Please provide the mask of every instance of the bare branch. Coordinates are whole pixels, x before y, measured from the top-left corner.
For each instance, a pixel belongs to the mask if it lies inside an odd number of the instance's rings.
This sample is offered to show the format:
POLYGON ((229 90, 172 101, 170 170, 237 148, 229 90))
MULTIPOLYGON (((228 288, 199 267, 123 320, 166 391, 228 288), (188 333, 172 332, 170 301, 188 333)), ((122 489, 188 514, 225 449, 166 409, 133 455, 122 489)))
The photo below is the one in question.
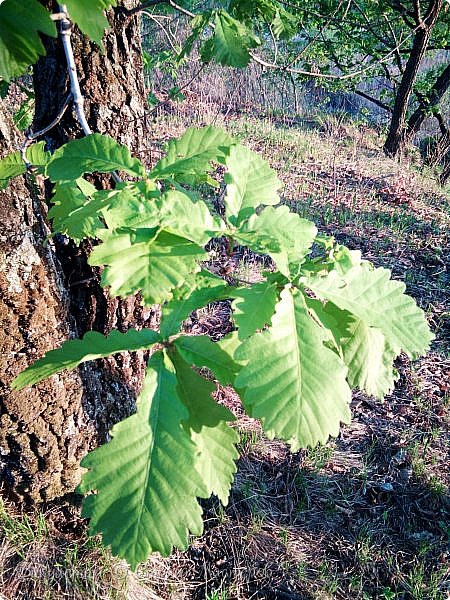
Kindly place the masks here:
POLYGON ((356 89, 355 88, 354 93, 364 98, 379 107, 388 112, 392 113, 392 108, 378 99, 368 94, 361 90, 356 89))
POLYGON ((142 14, 144 15, 156 23, 156 24, 162 31, 174 53, 178 56, 179 52, 176 48, 173 41, 170 33, 158 19, 157 17, 146 10, 142 10, 142 14))

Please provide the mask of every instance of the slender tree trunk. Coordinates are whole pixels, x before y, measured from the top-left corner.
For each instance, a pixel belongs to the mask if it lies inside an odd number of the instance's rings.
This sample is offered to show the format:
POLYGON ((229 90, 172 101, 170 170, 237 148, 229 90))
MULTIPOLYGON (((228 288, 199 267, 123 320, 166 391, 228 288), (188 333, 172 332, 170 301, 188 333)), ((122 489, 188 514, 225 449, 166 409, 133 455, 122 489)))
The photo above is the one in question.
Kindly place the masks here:
MULTIPOLYGON (((387 138, 384 147, 385 153, 390 156, 394 156, 398 154, 405 141, 406 128, 405 121, 410 98, 417 75, 428 45, 434 27, 436 23, 443 5, 443 0, 430 0, 426 13, 418 26, 414 38, 411 53, 406 64, 404 73, 396 95, 391 122, 387 138)), ((416 15, 417 22, 420 20, 420 15, 416 15)))
MULTIPOLYGON (((3 463, 3 480, 7 487, 32 500, 48 499, 73 490, 79 476, 78 462, 88 449, 104 439, 111 425, 134 410, 136 394, 141 384, 145 367, 143 352, 97 362, 81 369, 78 373, 55 377, 39 386, 18 394, 10 393, 8 384, 19 371, 71 335, 79 336, 91 328, 106 334, 114 327, 124 331, 133 326, 154 325, 154 312, 142 308, 138 299, 112 300, 99 285, 98 273, 89 267, 86 260, 90 243, 78 248, 65 241, 46 251, 42 248, 43 234, 39 228, 40 211, 44 214, 51 191, 47 185, 43 191, 44 199, 32 201, 31 189, 19 180, 6 193, 1 222, 6 227, 1 284, 2 300, 0 317, 4 325, 2 363, 0 452, 3 463)), ((144 105, 145 99, 141 58, 139 23, 137 18, 127 19, 122 8, 136 6, 138 0, 125 0, 108 14, 111 28, 104 40, 105 54, 101 54, 96 46, 78 33, 73 34, 73 43, 89 124, 93 130, 109 134, 138 154, 145 136, 144 105)), ((34 68, 34 85, 36 98, 35 131, 47 125, 58 112, 69 90, 64 55, 59 41, 45 39, 47 54, 34 68)), ((81 135, 80 129, 69 109, 62 121, 44 137, 51 152, 72 137, 81 135)), ((15 144, 4 132, 11 126, 1 121, 0 136, 2 155, 15 144)), ((100 181, 108 186, 108 177, 100 181)))
POLYGON ((405 141, 411 141, 414 136, 420 129, 424 121, 428 117, 428 112, 437 107, 450 87, 450 64, 448 64, 436 81, 432 88, 426 103, 426 105, 423 104, 417 108, 408 120, 405 141))

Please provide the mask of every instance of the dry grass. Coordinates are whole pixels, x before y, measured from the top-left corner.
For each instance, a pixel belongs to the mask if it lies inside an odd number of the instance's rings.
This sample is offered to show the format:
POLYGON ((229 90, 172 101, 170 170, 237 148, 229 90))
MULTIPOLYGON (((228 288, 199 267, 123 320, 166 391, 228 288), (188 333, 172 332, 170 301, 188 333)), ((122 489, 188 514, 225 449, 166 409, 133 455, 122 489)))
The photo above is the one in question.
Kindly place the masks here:
MULTIPOLYGON (((242 456, 228 507, 213 499, 204 503, 205 533, 186 550, 165 559, 154 556, 132 576, 95 541, 86 541, 76 509, 52 509, 43 521, 33 518, 31 539, 13 540, 13 532, 25 517, 13 514, 14 526, 0 519, 0 589, 5 598, 157 598, 179 600, 321 599, 444 600, 450 597, 448 463, 450 383, 449 336, 449 197, 434 181, 416 170, 414 154, 400 164, 382 156, 377 132, 335 120, 308 130, 273 121, 227 116, 226 127, 268 158, 284 180, 283 201, 341 242, 363 251, 365 257, 392 269, 424 309, 438 337, 429 356, 413 364, 402 356, 396 364, 401 377, 394 393, 382 403, 355 392, 352 424, 343 428, 339 438, 313 450, 291 454, 283 443, 265 440, 258 423, 244 415, 237 395, 230 389, 219 388, 216 399, 227 404, 238 416, 242 456)), ((225 123, 216 108, 199 107, 200 112, 158 118, 149 124, 151 143, 144 157, 151 164, 161 156, 161 144, 184 130, 187 124, 225 123)), ((207 311, 197 311, 185 325, 190 331, 219 337, 229 329, 229 307, 219 303, 207 311)), ((231 279, 257 279, 261 265, 245 251, 224 265, 220 244, 213 247, 212 267, 231 279)))

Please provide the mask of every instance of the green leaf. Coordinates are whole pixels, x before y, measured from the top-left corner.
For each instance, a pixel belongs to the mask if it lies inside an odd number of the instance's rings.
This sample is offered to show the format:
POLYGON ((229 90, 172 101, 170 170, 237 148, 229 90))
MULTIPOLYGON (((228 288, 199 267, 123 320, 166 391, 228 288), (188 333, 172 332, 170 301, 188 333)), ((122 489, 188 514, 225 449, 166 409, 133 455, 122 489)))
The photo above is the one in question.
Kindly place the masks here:
POLYGON ((53 219, 53 228, 78 242, 86 238, 94 238, 105 229, 105 223, 109 229, 114 229, 125 223, 130 227, 153 227, 160 224, 160 215, 154 200, 150 200, 136 189, 134 183, 120 184, 115 190, 97 190, 89 191, 89 198, 80 189, 80 185, 85 185, 86 181, 80 178, 76 182, 72 181, 57 183, 55 187, 55 194, 52 199, 54 205, 49 212, 49 218, 53 219))
MULTIPOLYGON (((5 188, 9 185, 9 181, 13 178, 26 173, 26 169, 19 150, 10 154, 0 160, 0 190, 5 188)), ((26 151, 26 155, 28 162, 36 168, 38 172, 41 172, 50 159, 51 155, 50 153, 44 150, 45 142, 41 141, 28 147, 26 151)))
POLYGON ((111 229, 117 229, 125 224, 130 228, 149 228, 158 226, 161 220, 159 208, 156 201, 160 194, 153 181, 144 182, 129 182, 118 184, 110 197, 110 201, 102 207, 101 212, 107 226, 111 229))
POLYGON ((349 270, 356 266, 360 266, 363 263, 362 258, 361 251, 357 250, 349 250, 346 246, 335 244, 329 255, 329 259, 334 263, 334 267, 340 275, 345 275, 349 270))
POLYGON ((176 190, 169 190, 158 200, 158 204, 160 212, 161 226, 166 230, 174 234, 183 236, 202 246, 224 229, 223 223, 217 219, 213 218, 206 204, 201 200, 193 201, 188 195, 176 190))
POLYGON ((233 318, 238 328, 238 337, 242 340, 259 330, 270 324, 278 298, 277 285, 266 282, 254 284, 250 287, 233 290, 233 297, 236 298, 233 303, 233 318))
POLYGON ((237 376, 236 387, 244 389, 243 402, 250 416, 261 419, 268 438, 278 437, 287 441, 295 451, 302 447, 314 446, 319 442, 325 443, 329 436, 338 434, 340 422, 348 423, 350 419, 349 405, 352 396, 346 380, 347 369, 337 354, 324 345, 327 336, 323 329, 309 316, 303 295, 297 290, 286 287, 282 293, 269 330, 255 334, 243 342, 236 352, 235 359, 248 361, 237 376))
POLYGON ((82 138, 70 141, 55 152, 47 167, 47 173, 52 181, 64 181, 77 179, 85 173, 99 172, 104 173, 115 171, 124 171, 132 176, 145 177, 145 168, 137 158, 132 157, 128 148, 119 144, 109 136, 95 133, 82 138))
POLYGON ((201 50, 201 57, 204 62, 208 62, 213 59, 221 65, 241 68, 247 66, 251 59, 249 50, 260 45, 260 39, 242 23, 234 18, 224 10, 217 10, 214 14, 214 23, 215 27, 213 36, 204 44, 201 50))
POLYGON ((238 144, 231 147, 225 161, 228 171, 225 177, 227 188, 225 199, 226 213, 228 220, 234 225, 238 224, 254 213, 256 208, 261 205, 275 205, 279 203, 279 198, 277 191, 282 185, 275 172, 267 163, 267 162, 255 153, 242 145, 238 144))
POLYGON ((200 535, 203 528, 201 510, 195 496, 205 497, 209 494, 195 469, 198 451, 182 423, 189 419, 188 411, 180 400, 176 390, 177 381, 168 357, 157 352, 150 360, 142 391, 138 400, 137 413, 115 426, 111 432, 112 440, 89 454, 82 462, 82 466, 90 470, 84 474, 79 490, 84 493, 91 491, 96 492, 84 499, 82 516, 90 518, 90 530, 92 534, 102 533, 104 545, 111 545, 113 553, 126 559, 133 569, 151 553, 156 551, 168 556, 173 546, 184 549, 189 543, 189 532, 200 535))
POLYGON ((77 243, 86 238, 95 238, 99 230, 104 229, 104 225, 100 218, 99 208, 103 205, 105 201, 90 199, 82 192, 78 184, 81 180, 79 179, 74 182, 72 181, 57 183, 54 189, 54 194, 51 200, 53 205, 49 211, 48 216, 52 220, 53 230, 68 236, 77 243))
POLYGON ((114 296, 126 297, 141 292, 145 304, 150 305, 163 302, 171 298, 173 290, 183 284, 188 275, 198 269, 197 262, 207 257, 206 253, 198 246, 186 239, 154 228, 147 229, 106 231, 102 237, 103 243, 96 247, 90 255, 89 264, 97 266, 107 265, 102 274, 102 284, 110 287, 110 293, 114 296))
POLYGON ((0 4, 0 77, 8 81, 12 78, 19 76, 26 72, 28 66, 35 63, 39 57, 45 54, 45 49, 40 37, 39 32, 55 38, 57 34, 55 23, 50 18, 49 12, 36 0, 3 0, 0 4))
POLYGON ((16 126, 19 130, 23 132, 28 129, 31 125, 33 121, 34 113, 34 96, 31 96, 21 103, 20 107, 15 113, 13 117, 14 122, 16 126))
POLYGON ((202 176, 211 170, 210 161, 225 160, 225 147, 233 143, 232 138, 221 129, 209 126, 202 128, 188 128, 182 136, 169 142, 167 155, 159 161, 149 175, 153 179, 162 179, 174 176, 181 182, 184 176, 202 176))
POLYGON ((233 384, 240 369, 240 365, 232 359, 228 353, 216 343, 206 336, 183 336, 174 341, 174 345, 183 359, 190 364, 194 364, 198 367, 205 367, 211 370, 220 383, 224 385, 233 384))
POLYGON ((161 323, 160 328, 161 336, 165 339, 178 332, 182 323, 193 311, 203 307, 214 301, 228 297, 229 293, 229 287, 225 281, 207 271, 202 270, 198 273, 193 274, 182 287, 174 291, 173 299, 162 306, 161 323))
POLYGON ((295 278, 298 274, 300 266, 310 251, 317 232, 315 225, 310 221, 303 219, 296 214, 289 211, 288 206, 282 206, 275 208, 269 206, 258 215, 251 216, 249 221, 243 224, 240 229, 235 235, 236 239, 249 246, 257 252, 269 254, 276 263, 280 272, 288 278, 295 278))
POLYGON ((215 389, 215 385, 198 375, 182 358, 176 350, 172 358, 178 380, 177 391, 181 399, 189 411, 189 418, 184 424, 198 450, 195 463, 195 467, 210 494, 216 494, 223 504, 227 503, 231 486, 236 468, 235 462, 239 456, 235 446, 239 440, 239 436, 235 430, 228 426, 227 422, 236 420, 233 414, 226 408, 218 404, 211 396, 215 389))
POLYGON ((280 7, 276 12, 275 16, 272 22, 272 29, 275 36, 279 39, 287 40, 294 36, 297 32, 299 27, 299 23, 296 17, 282 8, 280 7))
POLYGON ((117 0, 65 0, 66 5, 71 19, 77 24, 81 31, 94 41, 103 49, 102 41, 102 37, 105 29, 110 26, 103 11, 112 6, 117 6, 117 0))
POLYGON ((390 271, 383 268, 371 269, 366 264, 352 268, 343 275, 333 271, 325 277, 304 278, 302 282, 321 298, 329 300, 343 310, 347 310, 364 322, 368 326, 377 328, 383 333, 389 346, 397 356, 402 349, 411 358, 416 358, 426 352, 434 336, 430 331, 423 312, 416 304, 412 298, 404 294, 405 285, 401 282, 390 279, 390 271))
POLYGON ((119 352, 132 351, 149 348, 160 339, 158 333, 149 329, 136 330, 132 328, 124 334, 114 329, 107 337, 95 331, 88 331, 81 340, 69 340, 63 343, 61 347, 50 351, 17 376, 11 384, 12 389, 21 389, 27 386, 32 385, 64 369, 72 369, 84 362, 106 357, 119 352))
POLYGON ((330 302, 323 305, 321 301, 308 298, 307 305, 321 323, 330 330, 343 359, 348 368, 347 379, 351 387, 357 387, 369 394, 381 399, 394 388, 395 380, 395 373, 393 365, 396 354, 388 345, 384 336, 378 329, 368 326, 365 322, 346 311, 341 310, 330 302))

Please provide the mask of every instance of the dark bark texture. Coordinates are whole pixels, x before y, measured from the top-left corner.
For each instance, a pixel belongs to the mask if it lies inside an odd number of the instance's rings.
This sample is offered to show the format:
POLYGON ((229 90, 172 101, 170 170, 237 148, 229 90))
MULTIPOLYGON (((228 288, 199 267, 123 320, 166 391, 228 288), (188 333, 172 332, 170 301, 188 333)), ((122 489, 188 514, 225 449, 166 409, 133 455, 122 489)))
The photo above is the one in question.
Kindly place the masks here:
POLYGON ((415 32, 411 52, 407 61, 401 81, 397 91, 391 120, 388 134, 384 147, 385 153, 390 156, 396 156, 404 145, 406 136, 407 129, 405 121, 409 103, 414 84, 430 40, 433 29, 438 19, 444 0, 429 0, 426 12, 422 18, 420 14, 416 14, 416 22, 417 28, 415 32))
MULTIPOLYGON (((47 350, 56 346, 73 334, 73 323, 68 312, 69 301, 57 262, 50 246, 45 249, 43 245, 45 232, 38 216, 39 189, 19 177, 1 194, 0 209, 0 333, 1 347, 0 370, 0 473, 3 487, 14 491, 16 496, 38 500, 57 496, 74 487, 78 481, 79 461, 88 449, 95 432, 83 408, 83 388, 80 376, 76 373, 57 375, 35 387, 18 392, 11 392, 9 385, 13 377, 47 350)), ((0 150, 2 157, 12 150, 17 143, 12 122, 4 108, 0 105, 0 150)))
MULTIPOLYGON (((20 370, 71 335, 78 337, 91 329, 106 333, 115 328, 125 331, 130 327, 152 326, 155 322, 155 311, 141 306, 138 298, 123 300, 113 299, 99 286, 99 272, 88 267, 87 258, 91 245, 87 243, 78 248, 64 240, 44 250, 39 213, 46 214, 46 205, 52 193, 49 185, 42 186, 41 195, 33 201, 30 187, 18 179, 6 192, 2 205, 5 248, 3 274, 1 278, 3 339, 2 366, 2 426, 0 442, 3 464, 3 481, 6 487, 31 500, 50 499, 73 490, 79 476, 79 459, 96 444, 106 439, 107 432, 114 423, 133 412, 137 393, 142 383, 146 363, 144 353, 125 354, 80 368, 77 373, 54 377, 38 386, 17 394, 9 392, 8 383, 20 370)), ((108 14, 111 28, 104 39, 105 53, 101 54, 96 46, 78 32, 74 32, 72 41, 89 124, 93 131, 109 134, 138 154, 145 135, 144 89, 138 18, 127 19, 122 7, 131 8, 137 4, 137 0, 127 0, 108 14)), ((63 51, 59 40, 45 39, 47 55, 35 65, 33 78, 36 98, 35 131, 46 126, 57 114, 69 91, 69 85, 63 51)), ((48 149, 52 151, 70 139, 83 136, 70 108, 60 123, 44 136, 48 149)), ((14 148, 14 141, 3 134, 2 155, 14 148)), ((110 186, 109 176, 95 181, 97 185, 110 186)), ((48 8, 53 3, 43 2, 48 8)))

